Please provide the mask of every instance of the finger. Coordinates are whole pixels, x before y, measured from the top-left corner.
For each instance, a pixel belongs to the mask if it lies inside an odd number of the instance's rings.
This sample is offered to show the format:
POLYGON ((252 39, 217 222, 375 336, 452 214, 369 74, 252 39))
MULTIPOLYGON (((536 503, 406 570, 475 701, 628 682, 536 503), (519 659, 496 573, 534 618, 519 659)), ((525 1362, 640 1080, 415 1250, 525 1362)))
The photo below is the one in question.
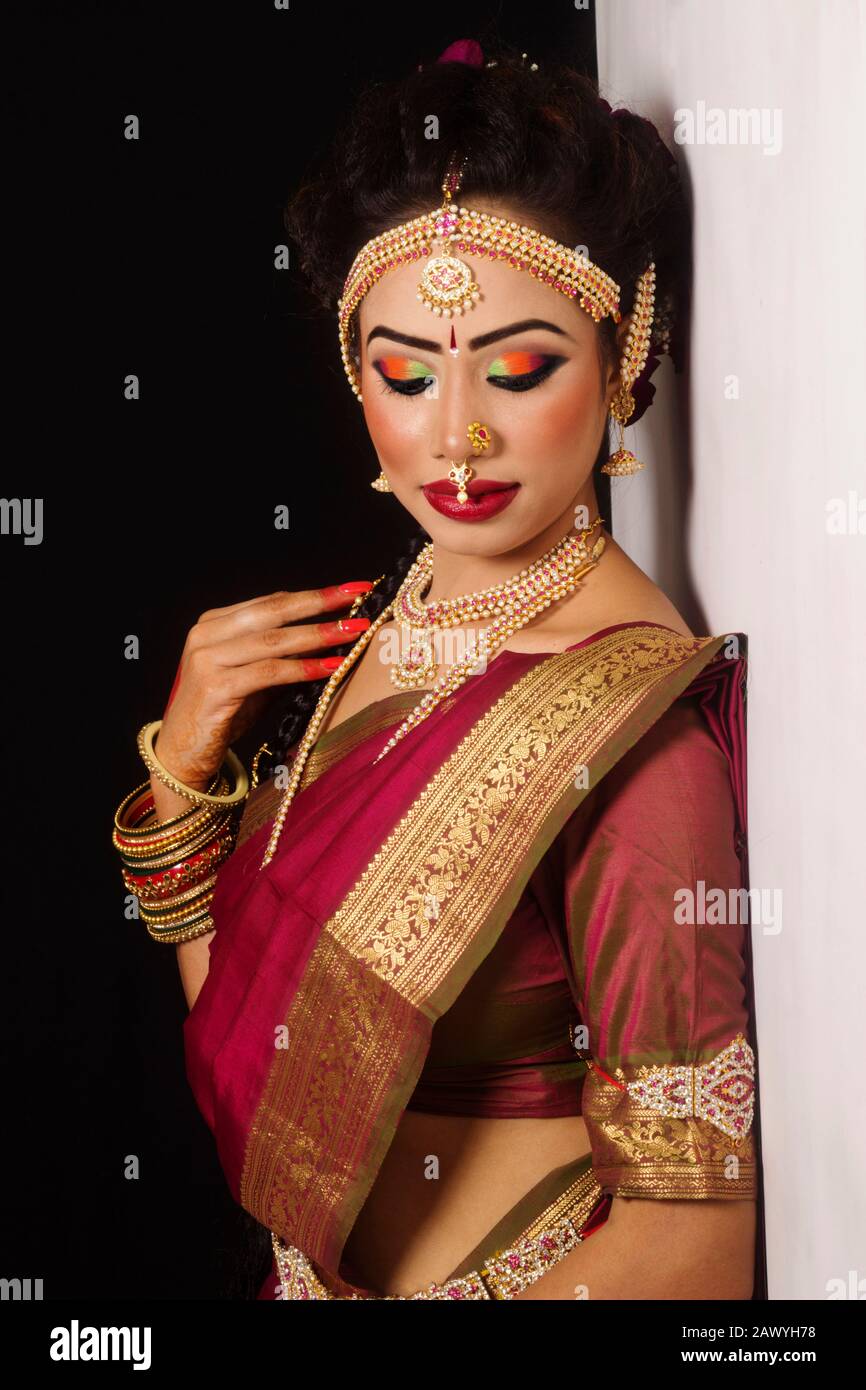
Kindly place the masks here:
MULTIPOLYGON (((360 596, 368 593, 374 587, 372 581, 349 581, 341 585, 332 585, 312 589, 292 591, 277 591, 224 607, 211 608, 199 616, 198 623, 212 622, 258 606, 276 605, 279 609, 284 607, 289 614, 295 613, 299 617, 307 617, 319 612, 347 606, 360 596)), ((291 617, 283 621, 291 621, 291 617)))
POLYGON ((355 642, 370 626, 369 619, 343 619, 328 622, 308 623, 285 627, 272 627, 260 632, 243 633, 227 640, 201 649, 200 659, 208 664, 209 668, 233 668, 273 657, 282 659, 309 654, 327 654, 327 647, 355 642))
POLYGON ((320 680, 331 676, 345 658, 336 657, 286 658, 270 657, 259 661, 248 663, 226 672, 224 692, 226 699, 239 702, 258 692, 303 682, 320 680))

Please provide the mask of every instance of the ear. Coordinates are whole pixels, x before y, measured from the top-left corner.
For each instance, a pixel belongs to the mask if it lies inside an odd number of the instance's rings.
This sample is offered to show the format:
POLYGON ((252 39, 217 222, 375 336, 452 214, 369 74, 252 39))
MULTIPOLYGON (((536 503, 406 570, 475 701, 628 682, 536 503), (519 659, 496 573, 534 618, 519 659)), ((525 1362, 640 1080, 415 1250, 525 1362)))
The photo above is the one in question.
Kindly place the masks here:
POLYGON ((605 397, 608 408, 621 383, 620 378, 621 363, 632 318, 631 314, 623 317, 617 328, 616 335, 616 362, 610 366, 605 385, 605 397))

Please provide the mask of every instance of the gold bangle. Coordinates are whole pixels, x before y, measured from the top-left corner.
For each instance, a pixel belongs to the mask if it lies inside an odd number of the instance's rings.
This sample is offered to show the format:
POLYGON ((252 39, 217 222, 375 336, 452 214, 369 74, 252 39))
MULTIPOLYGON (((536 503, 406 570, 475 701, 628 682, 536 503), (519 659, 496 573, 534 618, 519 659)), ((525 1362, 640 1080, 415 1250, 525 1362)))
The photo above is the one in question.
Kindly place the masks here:
POLYGON ((118 845, 114 842, 124 864, 133 868, 137 872, 150 867, 155 868, 169 867, 185 858, 189 858, 211 840, 223 835, 232 828, 236 814, 229 808, 225 813, 194 826, 187 836, 175 837, 153 845, 141 845, 134 848, 118 845))
POLYGON ((184 886, 183 891, 160 899, 136 893, 140 906, 147 914, 148 921, 169 920, 167 916, 163 916, 163 909, 167 913, 170 908, 178 916, 182 908, 186 909, 186 915, 189 915, 190 904, 194 904, 202 895, 215 887, 217 875, 215 866, 209 866, 208 875, 191 886, 184 886))
POLYGON ((202 893, 200 902, 189 906, 182 912, 163 914, 154 914, 149 910, 144 910, 139 899, 139 914, 142 920, 147 924, 157 925, 162 922, 168 924, 181 926, 193 915, 210 903, 214 894, 214 888, 202 893))
MULTIPOLYGON (((135 824, 124 824, 125 817, 135 814, 139 801, 143 801, 152 790, 148 780, 137 787, 124 798, 115 812, 114 829, 131 840, 149 840, 183 831, 188 823, 203 813, 203 809, 194 806, 166 820, 160 820, 153 806, 144 817, 139 816, 135 824)), ((217 774, 208 789, 210 793, 222 794, 228 785, 226 779, 217 774)))
POLYGON ((226 750, 226 760, 235 778, 236 783, 234 792, 224 796, 217 796, 191 788, 174 778, 158 759, 152 742, 162 725, 161 719, 143 726, 138 736, 139 751, 145 764, 154 775, 172 790, 199 805, 216 805, 220 806, 239 805, 249 794, 249 778, 243 765, 230 748, 226 750))
POLYGON ((209 914, 205 914, 204 918, 200 923, 196 923, 187 928, 163 931, 148 929, 148 933, 153 940, 167 944, 178 944, 192 940, 206 933, 215 931, 213 920, 209 914))

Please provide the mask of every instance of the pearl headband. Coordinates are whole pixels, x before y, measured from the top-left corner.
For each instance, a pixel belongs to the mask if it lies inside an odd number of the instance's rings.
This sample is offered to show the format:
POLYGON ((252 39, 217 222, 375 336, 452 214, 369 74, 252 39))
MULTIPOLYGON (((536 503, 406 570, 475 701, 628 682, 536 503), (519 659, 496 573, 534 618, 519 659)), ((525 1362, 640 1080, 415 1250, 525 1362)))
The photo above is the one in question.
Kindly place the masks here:
POLYGON ((453 159, 442 185, 443 206, 385 232, 367 242, 357 254, 348 275, 338 305, 340 351, 351 389, 360 402, 362 395, 350 348, 353 317, 366 293, 389 271, 431 255, 433 243, 441 243, 443 249, 427 262, 418 285, 417 298, 437 316, 451 317, 475 306, 481 296, 470 267, 451 252, 502 260, 513 268, 526 271, 576 302, 598 322, 609 314, 615 323, 620 323, 620 285, 585 256, 526 226, 458 205, 452 201, 460 187, 466 160, 457 172, 453 159))

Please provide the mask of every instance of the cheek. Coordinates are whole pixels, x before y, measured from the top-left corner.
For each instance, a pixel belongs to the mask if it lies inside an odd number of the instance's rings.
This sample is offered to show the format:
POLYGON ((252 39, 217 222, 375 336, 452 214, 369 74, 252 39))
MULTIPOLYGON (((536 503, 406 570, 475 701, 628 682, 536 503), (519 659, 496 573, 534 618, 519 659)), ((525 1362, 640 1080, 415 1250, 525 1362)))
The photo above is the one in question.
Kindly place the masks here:
POLYGON ((374 387, 370 393, 364 392, 363 406, 366 424, 372 441, 379 456, 399 461, 401 454, 414 446, 414 435, 410 420, 411 410, 401 412, 398 407, 406 403, 399 401, 395 403, 387 398, 383 398, 374 387))
MULTIPOLYGON (((512 427, 519 432, 523 442, 545 450, 556 456, 570 453, 586 438, 593 438, 598 429, 601 409, 597 377, 582 373, 570 376, 568 380, 551 382, 549 391, 539 390, 538 400, 531 413, 523 412, 521 417, 516 414, 512 427)), ((565 377, 564 369, 559 375, 565 377)))

